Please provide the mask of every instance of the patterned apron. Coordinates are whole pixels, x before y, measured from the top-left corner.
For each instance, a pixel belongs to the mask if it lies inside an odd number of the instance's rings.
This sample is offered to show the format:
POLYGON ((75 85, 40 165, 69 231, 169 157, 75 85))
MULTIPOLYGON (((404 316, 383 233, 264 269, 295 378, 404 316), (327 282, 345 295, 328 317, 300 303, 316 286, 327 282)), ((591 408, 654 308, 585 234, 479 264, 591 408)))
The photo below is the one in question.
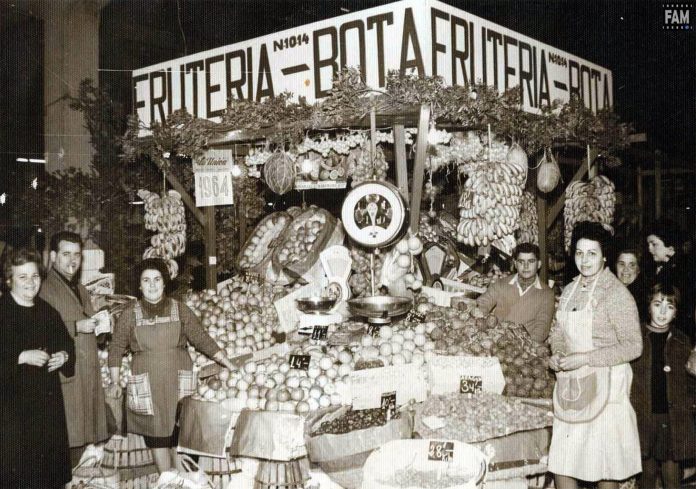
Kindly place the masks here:
POLYGON ((134 333, 141 350, 133 354, 132 376, 129 380, 127 390, 128 416, 127 414, 128 431, 134 433, 152 437, 163 437, 170 436, 174 430, 177 404, 181 396, 191 392, 182 392, 191 376, 192 362, 186 350, 178 346, 181 330, 178 306, 173 300, 169 317, 143 318, 142 308, 139 303, 135 306, 135 324, 134 333))
MULTIPOLYGON (((611 367, 584 367, 566 374, 559 372, 554 394, 554 409, 557 413, 554 419, 552 440, 550 448, 548 470, 553 473, 587 481, 612 480, 624 480, 641 471, 640 445, 635 414, 629 399, 632 377, 632 371, 629 364, 625 363, 611 367), (590 374, 595 374, 594 393, 592 386, 582 381, 590 374)), ((577 280, 569 296, 560 302, 557 318, 563 332, 568 350, 567 354, 590 351, 594 349, 592 339, 593 297, 597 279, 594 283, 585 307, 578 311, 570 311, 569 303, 581 281, 577 280)))

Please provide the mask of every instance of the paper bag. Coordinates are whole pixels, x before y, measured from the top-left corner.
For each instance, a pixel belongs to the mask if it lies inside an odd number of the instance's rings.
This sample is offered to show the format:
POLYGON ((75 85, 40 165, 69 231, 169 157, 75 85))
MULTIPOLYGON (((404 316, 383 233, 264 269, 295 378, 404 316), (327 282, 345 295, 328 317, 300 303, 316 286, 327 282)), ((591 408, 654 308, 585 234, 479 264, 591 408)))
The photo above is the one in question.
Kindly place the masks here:
POLYGON ((230 452, 235 456, 259 458, 276 461, 291 461, 307 455, 304 440, 304 418, 294 414, 281 412, 253 411, 244 409, 237 420, 230 452))
POLYGON ((186 397, 182 402, 182 406, 180 418, 179 450, 214 457, 226 457, 226 449, 230 442, 228 434, 232 429, 240 410, 235 410, 233 405, 226 402, 218 403, 201 401, 186 397))

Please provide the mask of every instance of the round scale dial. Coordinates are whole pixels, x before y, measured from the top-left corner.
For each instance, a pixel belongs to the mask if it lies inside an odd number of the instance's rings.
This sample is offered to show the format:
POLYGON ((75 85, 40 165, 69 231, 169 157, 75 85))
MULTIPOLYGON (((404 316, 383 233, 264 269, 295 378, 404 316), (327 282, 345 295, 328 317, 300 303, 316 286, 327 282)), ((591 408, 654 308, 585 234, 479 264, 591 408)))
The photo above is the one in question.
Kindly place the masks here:
POLYGON ((357 186, 347 194, 342 207, 342 220, 345 231, 356 243, 369 248, 379 248, 393 243, 405 230, 407 211, 404 201, 398 189, 389 183, 377 181, 366 181, 357 186))

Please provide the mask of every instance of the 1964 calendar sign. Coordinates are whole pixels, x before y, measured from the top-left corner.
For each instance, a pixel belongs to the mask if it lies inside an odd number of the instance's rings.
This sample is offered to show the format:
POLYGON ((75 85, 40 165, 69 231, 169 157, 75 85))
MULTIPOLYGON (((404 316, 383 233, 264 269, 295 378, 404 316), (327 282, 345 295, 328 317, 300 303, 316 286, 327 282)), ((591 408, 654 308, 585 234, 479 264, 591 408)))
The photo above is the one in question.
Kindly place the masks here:
POLYGON ((233 163, 233 159, 231 150, 216 150, 210 149, 202 157, 196 158, 193 162, 193 168, 195 180, 195 191, 196 207, 223 205, 229 205, 233 204, 233 190, 231 170, 233 163))

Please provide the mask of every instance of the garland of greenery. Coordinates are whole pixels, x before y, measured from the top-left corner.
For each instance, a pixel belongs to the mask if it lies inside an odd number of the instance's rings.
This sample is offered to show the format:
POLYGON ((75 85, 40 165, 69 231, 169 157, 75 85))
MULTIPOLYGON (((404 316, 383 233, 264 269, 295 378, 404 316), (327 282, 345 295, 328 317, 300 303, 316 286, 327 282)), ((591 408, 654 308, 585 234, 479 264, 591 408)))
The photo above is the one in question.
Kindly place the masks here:
POLYGON ((500 94, 494 88, 483 85, 461 86, 446 86, 440 77, 401 76, 397 71, 389 72, 384 91, 374 90, 364 84, 357 69, 346 69, 336 76, 331 93, 327 98, 310 107, 303 99, 293 103, 287 93, 260 102, 232 99, 219 125, 195 119, 188 114, 176 112, 165 123, 152 125, 152 140, 143 142, 137 138, 138 120, 132 120, 123 143, 127 154, 148 153, 152 159, 159 160, 165 152, 191 155, 202 148, 212 135, 231 130, 263 131, 269 142, 285 147, 300 143, 308 131, 326 127, 346 127, 365 117, 371 110, 396 112, 409 111, 422 104, 431 104, 432 116, 439 124, 452 125, 467 129, 485 129, 489 124, 496 135, 519 143, 528 154, 535 154, 555 143, 574 142, 595 147, 608 159, 615 159, 620 151, 628 146, 629 125, 621 123, 617 115, 608 110, 602 110, 595 114, 575 97, 567 105, 556 101, 536 115, 521 110, 521 93, 517 87, 500 94))

